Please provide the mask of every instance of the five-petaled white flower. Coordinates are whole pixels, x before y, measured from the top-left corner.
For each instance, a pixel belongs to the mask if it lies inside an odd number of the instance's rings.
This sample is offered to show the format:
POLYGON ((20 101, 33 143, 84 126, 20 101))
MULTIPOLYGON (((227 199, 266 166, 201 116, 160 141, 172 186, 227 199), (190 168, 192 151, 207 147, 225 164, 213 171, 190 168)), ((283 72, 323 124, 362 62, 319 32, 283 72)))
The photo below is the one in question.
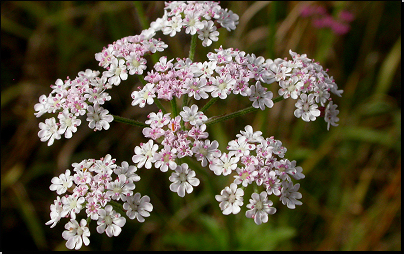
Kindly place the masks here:
POLYGON ((45 123, 40 122, 39 124, 39 128, 42 129, 38 132, 38 136, 42 142, 48 141, 48 146, 51 146, 54 142, 55 139, 60 139, 61 137, 59 133, 58 126, 54 117, 48 119, 47 120, 46 118, 45 123))
POLYGON ((125 217, 122 217, 121 214, 114 211, 111 205, 107 205, 104 209, 99 209, 98 211, 99 217, 97 223, 97 229, 96 227, 97 232, 101 234, 105 231, 108 237, 117 236, 119 235, 122 230, 121 228, 125 225, 126 221, 125 217))
POLYGON ((127 211, 126 214, 130 219, 132 219, 136 218, 139 222, 143 222, 145 221, 144 217, 149 217, 150 215, 149 211, 150 213, 153 209, 153 205, 150 202, 150 198, 146 195, 142 197, 140 193, 136 193, 135 195, 128 197, 126 201, 123 205, 123 208, 127 211))
POLYGON ((72 219, 65 225, 66 232, 65 230, 62 234, 62 236, 66 241, 67 239, 66 246, 69 249, 73 249, 73 248, 77 250, 81 248, 83 243, 84 243, 84 245, 88 246, 90 242, 89 238, 90 234, 89 228, 87 226, 87 221, 84 219, 81 220, 79 225, 76 220, 72 219))
POLYGON ((153 140, 150 140, 146 143, 141 143, 140 146, 136 146, 134 150, 135 154, 132 158, 132 159, 134 163, 138 163, 137 166, 139 168, 143 167, 144 164, 147 169, 149 169, 152 167, 152 163, 156 162, 155 156, 157 149, 158 151, 158 146, 157 144, 153 144, 153 140))
POLYGON ((65 172, 65 173, 60 174, 59 177, 53 177, 51 180, 52 183, 49 188, 53 191, 56 191, 58 195, 60 195, 66 192, 68 188, 72 187, 73 183, 73 176, 70 175, 71 173, 69 169, 68 168, 65 172))
POLYGON ((184 163, 178 166, 168 179, 173 183, 170 186, 170 190, 174 192, 177 192, 180 197, 184 197, 185 196, 185 192, 190 193, 194 190, 192 186, 198 186, 200 182, 199 178, 195 178, 195 171, 192 170, 188 168, 188 164, 184 163))
POLYGON ((216 195, 215 198, 218 202, 220 202, 219 206, 221 209, 224 215, 227 215, 231 213, 236 214, 240 212, 241 208, 239 207, 243 205, 243 198, 244 192, 241 188, 237 188, 237 184, 233 183, 229 186, 231 187, 226 186, 225 189, 222 190, 220 195, 216 195))
POLYGON ((250 200, 250 204, 247 204, 247 208, 251 210, 246 211, 246 217, 249 218, 253 218, 255 223, 259 225, 262 223, 266 223, 268 220, 268 214, 273 214, 276 212, 276 208, 271 207, 273 204, 273 202, 267 198, 267 193, 264 191, 259 194, 255 193, 253 193, 250 200))

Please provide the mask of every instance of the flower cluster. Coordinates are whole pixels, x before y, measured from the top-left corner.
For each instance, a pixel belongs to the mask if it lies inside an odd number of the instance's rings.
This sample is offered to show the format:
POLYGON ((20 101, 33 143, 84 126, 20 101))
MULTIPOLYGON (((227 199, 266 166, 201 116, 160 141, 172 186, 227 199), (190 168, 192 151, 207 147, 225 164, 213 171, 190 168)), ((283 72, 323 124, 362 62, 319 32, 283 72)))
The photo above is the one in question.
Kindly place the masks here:
POLYGON ((338 18, 334 18, 329 14, 328 14, 326 9, 322 6, 305 6, 301 11, 301 17, 312 17, 312 25, 317 28, 331 28, 334 33, 339 35, 343 35, 349 32, 350 28, 351 28, 349 24, 354 20, 354 15, 350 11, 344 10, 339 12, 338 18))
POLYGON ((142 143, 134 149, 135 154, 132 159, 135 164, 136 162, 138 168, 144 167, 150 169, 154 162, 154 167, 159 169, 163 172, 167 172, 169 168, 173 171, 169 179, 172 183, 170 186, 170 190, 178 193, 179 196, 184 197, 185 192, 191 193, 194 187, 199 185, 200 181, 195 176, 195 172, 189 168, 185 162, 178 166, 176 158, 190 157, 195 156, 198 161, 201 161, 202 166, 207 166, 213 157, 217 156, 220 152, 217 141, 212 142, 207 139, 208 135, 205 123, 207 117, 200 111, 196 105, 192 105, 191 108, 185 106, 178 116, 171 118, 170 113, 164 114, 160 111, 157 113, 150 113, 146 122, 150 127, 145 127, 142 132, 145 137, 151 139, 146 143, 142 143))
POLYGON ((226 175, 235 170, 234 181, 230 186, 223 189, 220 195, 216 195, 216 200, 220 202, 220 207, 224 215, 232 213, 236 214, 240 212, 240 208, 243 204, 244 187, 254 183, 258 186, 261 186, 266 190, 260 193, 253 193, 247 208, 251 209, 246 212, 246 217, 253 218, 256 224, 264 223, 268 221, 268 214, 273 214, 277 211, 272 206, 272 201, 268 200, 268 195, 272 195, 279 196, 282 203, 292 210, 297 205, 303 204, 299 200, 302 196, 298 191, 300 184, 293 185, 291 178, 298 180, 305 177, 302 173, 302 168, 296 165, 296 161, 290 161, 284 158, 287 149, 282 146, 282 142, 271 137, 264 139, 259 131, 254 132, 251 126, 247 125, 244 131, 237 135, 237 139, 229 142, 227 147, 228 153, 223 153, 220 158, 215 158, 209 166, 216 174, 221 174, 226 175), (239 189, 238 185, 243 185, 239 189))
POLYGON ((73 164, 73 171, 67 170, 59 176, 52 179, 50 189, 59 195, 51 206, 50 220, 46 224, 53 227, 63 218, 70 218, 62 235, 69 249, 79 249, 83 244, 88 246, 90 233, 88 226, 92 220, 97 221, 97 233, 105 233, 110 237, 119 235, 126 221, 126 217, 143 222, 153 209, 150 198, 134 192, 135 183, 141 179, 136 173, 138 168, 156 168, 163 172, 170 171, 170 190, 182 197, 193 192, 193 188, 199 186, 200 182, 194 170, 190 168, 185 157, 195 158, 202 166, 210 169, 214 175, 233 176, 235 180, 215 197, 223 214, 238 214, 243 206, 244 188, 254 184, 254 190, 244 215, 259 225, 268 221, 268 216, 277 212, 268 196, 276 195, 290 210, 301 204, 300 184, 292 181, 304 178, 301 167, 296 166, 296 162, 284 158, 286 151, 281 142, 273 137, 264 138, 261 131, 256 131, 249 125, 227 144, 227 152, 219 151, 219 143, 208 139, 209 135, 206 129, 208 125, 260 109, 272 108, 277 101, 290 98, 297 100, 294 115, 307 122, 314 121, 318 117, 324 117, 327 127, 337 126, 339 110, 332 100, 331 93, 341 97, 342 92, 333 79, 321 65, 305 55, 300 55, 290 50, 291 60, 279 58, 272 60, 236 49, 220 47, 207 54, 207 60, 200 62, 192 60, 197 38, 202 39, 202 45, 206 47, 217 41, 221 27, 230 31, 236 28, 239 17, 230 10, 222 9, 217 2, 174 2, 165 2, 164 16, 151 23, 150 28, 142 31, 140 35, 128 36, 114 42, 95 54, 95 58, 104 69, 100 77, 100 71, 87 70, 79 73, 75 80, 57 80, 49 96, 42 95, 34 107, 38 118, 46 113, 58 113, 58 122, 52 117, 39 124, 39 138, 50 146, 63 135, 69 139, 81 123, 80 116, 87 115, 88 126, 95 130, 109 129, 112 120, 143 127, 142 134, 148 141, 135 146, 132 160, 135 165, 131 167, 125 160, 119 167, 109 154, 99 160, 89 159, 73 164), (142 107, 155 103, 161 109, 157 113, 150 112, 145 123, 110 115, 103 105, 112 98, 107 91, 136 73, 144 85, 131 93, 132 105, 142 107), (165 35, 174 36, 184 28, 186 34, 192 35, 190 57, 172 59, 162 56, 153 66, 153 70, 147 71, 147 56, 164 50, 169 46, 154 37, 159 30, 165 35), (204 113, 217 99, 225 99, 232 94, 248 97, 251 106, 229 115, 208 118, 204 113), (279 84, 277 99, 268 88, 274 81, 279 84), (168 114, 160 100, 171 101, 172 112, 168 114), (200 110, 193 102, 211 98, 200 110), (77 220, 75 216, 84 211, 87 219, 77 220), (177 109, 177 98, 183 97, 183 104, 177 109))
POLYGON ((50 215, 51 219, 46 224, 52 228, 63 218, 70 218, 70 220, 65 226, 66 230, 62 234, 63 238, 67 240, 66 245, 69 249, 80 249, 83 243, 88 246, 90 233, 88 226, 91 220, 97 221, 97 232, 101 234, 105 232, 110 237, 119 235, 127 220, 120 214, 126 212, 127 218, 136 219, 140 222, 144 222, 144 217, 149 217, 153 207, 148 196, 141 197, 140 193, 132 194, 135 187, 135 182, 139 182, 140 178, 136 173, 137 169, 135 166, 131 166, 125 161, 119 166, 115 164, 115 160, 109 154, 99 160, 91 159, 86 159, 79 163, 72 163, 73 173, 68 169, 58 177, 53 177, 51 181, 50 190, 55 191, 59 195, 52 205, 50 215), (75 217, 82 211, 85 211, 87 219, 81 219, 80 225, 75 217), (124 202, 123 206, 118 203, 119 199, 124 202))
POLYGON ((165 3, 165 12, 164 16, 151 23, 151 25, 148 31, 156 32, 161 30, 164 34, 172 37, 181 31, 182 28, 185 28, 185 33, 192 35, 197 34, 199 39, 202 40, 202 45, 206 47, 211 45, 213 41, 217 41, 219 34, 218 28, 222 27, 227 29, 228 31, 235 30, 239 20, 239 16, 228 9, 222 9, 218 2, 209 1, 203 2, 195 2, 191 1, 187 3, 183 2, 174 1, 172 2, 165 3))

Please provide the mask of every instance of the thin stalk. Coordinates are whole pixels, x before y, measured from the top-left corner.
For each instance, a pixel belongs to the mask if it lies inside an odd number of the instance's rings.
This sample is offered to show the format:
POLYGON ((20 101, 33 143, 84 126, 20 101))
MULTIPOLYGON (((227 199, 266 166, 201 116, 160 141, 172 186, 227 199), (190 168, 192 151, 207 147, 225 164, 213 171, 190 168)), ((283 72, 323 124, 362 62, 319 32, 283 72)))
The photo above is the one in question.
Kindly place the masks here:
POLYGON ((193 36, 192 34, 191 40, 191 44, 189 53, 189 57, 191 60, 192 62, 194 59, 195 53, 197 41, 197 34, 196 32, 193 36))
POLYGON ((173 97, 170 102, 171 102, 172 114, 173 112, 174 117, 178 115, 177 103, 176 102, 176 97, 173 97))
POLYGON ((134 120, 130 119, 115 115, 113 115, 114 119, 114 121, 128 124, 133 126, 142 127, 140 128, 148 127, 148 125, 144 123, 134 120))
POLYGON ((214 98, 213 98, 208 101, 210 102, 207 102, 201 110, 203 112, 204 112, 220 98, 218 97, 214 98))
POLYGON ((163 106, 158 98, 154 98, 155 105, 156 104, 159 108, 159 110, 160 108, 163 114, 164 114, 168 113, 167 112, 163 106))

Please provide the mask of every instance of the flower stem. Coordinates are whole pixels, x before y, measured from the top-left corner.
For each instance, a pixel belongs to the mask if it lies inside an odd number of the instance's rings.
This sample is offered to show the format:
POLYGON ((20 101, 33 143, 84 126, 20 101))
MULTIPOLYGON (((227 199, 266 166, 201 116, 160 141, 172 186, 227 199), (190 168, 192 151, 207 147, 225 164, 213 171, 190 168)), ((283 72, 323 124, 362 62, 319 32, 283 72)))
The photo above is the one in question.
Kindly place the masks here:
POLYGON ((113 115, 114 119, 114 121, 124 123, 135 126, 143 128, 146 127, 148 127, 148 125, 144 123, 134 120, 122 117, 115 115, 113 115))
POLYGON ((173 97, 170 102, 171 102, 171 106, 174 117, 178 115, 178 111, 177 107, 176 98, 174 95, 173 97))
POLYGON ((204 112, 212 105, 217 101, 219 97, 215 97, 217 98, 213 98, 208 101, 210 102, 207 102, 201 110, 203 112, 204 112))
POLYGON ((163 114, 164 114, 168 113, 167 112, 161 103, 159 99, 155 98, 154 99, 155 104, 159 107, 159 110, 160 108, 163 114))
POLYGON ((196 32, 193 36, 192 34, 191 40, 191 44, 189 53, 189 57, 191 60, 192 62, 194 59, 197 41, 197 34, 196 32))
MULTIPOLYGON (((252 106, 251 106, 244 109, 231 113, 227 115, 215 117, 210 118, 206 123, 205 121, 206 126, 208 126, 217 123, 234 118, 244 115, 251 112, 257 111, 260 108, 255 108, 252 106)), ((279 96, 273 100, 274 103, 278 102, 284 99, 283 96, 279 96)))

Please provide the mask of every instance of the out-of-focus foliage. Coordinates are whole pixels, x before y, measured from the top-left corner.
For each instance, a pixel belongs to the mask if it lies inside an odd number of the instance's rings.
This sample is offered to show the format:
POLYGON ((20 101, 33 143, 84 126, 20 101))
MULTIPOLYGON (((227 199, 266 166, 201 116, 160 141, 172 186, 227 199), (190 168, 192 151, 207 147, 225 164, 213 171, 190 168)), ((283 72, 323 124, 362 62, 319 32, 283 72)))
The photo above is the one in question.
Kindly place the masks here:
MULTIPOLYGON (((293 116, 294 103, 291 99, 277 103, 272 109, 235 119, 209 127, 210 139, 216 139, 223 146, 249 123, 266 136, 275 136, 288 148, 287 157, 298 161, 307 177, 300 181, 303 205, 291 211, 273 199, 279 209, 266 224, 258 226, 244 216, 245 209, 238 215, 223 216, 214 198, 232 179, 211 174, 201 175, 201 185, 183 199, 169 191, 168 175, 156 170, 139 170, 142 179, 136 186, 136 190, 151 197, 154 209, 150 217, 142 224, 128 221, 119 237, 113 238, 97 234, 93 224, 90 246, 82 248, 88 250, 336 250, 401 250, 401 7, 399 2, 264 2, 235 1, 220 3, 240 16, 240 23, 234 32, 221 31, 221 38, 207 49, 197 44, 196 60, 206 60, 206 53, 220 46, 236 48, 266 58, 289 57, 289 49, 316 59, 325 67, 344 91, 342 98, 337 98, 340 122, 328 132, 323 121, 306 123, 293 116), (328 28, 316 28, 309 17, 301 17, 301 11, 308 6, 323 6, 335 19, 343 9, 354 14, 349 32, 343 35, 335 34, 328 28)), ((93 56, 109 43, 126 36, 139 34, 150 22, 163 15, 164 2, 45 2, 1 1, 1 204, 2 250, 54 250, 67 249, 61 235, 65 221, 51 229, 44 224, 49 218, 49 207, 56 195, 49 190, 50 179, 70 167, 71 163, 88 158, 99 158, 109 153, 119 161, 131 161, 134 147, 144 140, 139 128, 113 122, 109 131, 94 133, 83 124, 73 138, 57 140, 51 148, 38 139, 38 123, 44 120, 35 118, 33 107, 41 94, 50 94, 49 86, 59 78, 73 77, 87 68, 100 70, 93 56), (15 245, 15 238, 22 244, 15 245)), ((143 121, 154 105, 142 109, 130 106, 130 92, 140 84, 133 77, 110 91, 112 99, 106 107, 111 113, 143 121)), ((187 56, 191 38, 185 35, 172 38, 161 35, 169 47, 164 53, 170 58, 187 56)), ((207 115, 212 116, 231 112, 243 107, 247 102, 233 96, 227 100, 218 102, 208 110, 207 115)), ((249 195, 245 194, 244 203, 248 203, 249 195)), ((277 92, 275 82, 272 91, 277 92)))

